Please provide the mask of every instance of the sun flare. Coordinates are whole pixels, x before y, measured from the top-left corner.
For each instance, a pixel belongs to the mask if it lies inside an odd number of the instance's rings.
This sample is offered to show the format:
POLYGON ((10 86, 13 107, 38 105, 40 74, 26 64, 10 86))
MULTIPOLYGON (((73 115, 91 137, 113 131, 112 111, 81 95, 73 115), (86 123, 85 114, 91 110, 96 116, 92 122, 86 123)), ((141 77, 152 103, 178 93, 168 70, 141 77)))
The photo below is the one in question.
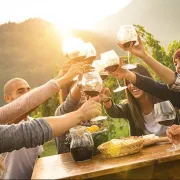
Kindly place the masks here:
POLYGON ((122 8, 129 4, 133 0, 25 0, 27 1, 21 0, 17 0, 15 1, 11 0, 8 0, 1 2, 0 11, 3 16, 0 17, 0 23, 11 21, 22 21, 29 18, 38 17, 42 18, 49 21, 53 23, 60 29, 65 32, 65 30, 73 28, 80 29, 91 29, 95 23, 101 20, 107 16, 117 12, 122 8))

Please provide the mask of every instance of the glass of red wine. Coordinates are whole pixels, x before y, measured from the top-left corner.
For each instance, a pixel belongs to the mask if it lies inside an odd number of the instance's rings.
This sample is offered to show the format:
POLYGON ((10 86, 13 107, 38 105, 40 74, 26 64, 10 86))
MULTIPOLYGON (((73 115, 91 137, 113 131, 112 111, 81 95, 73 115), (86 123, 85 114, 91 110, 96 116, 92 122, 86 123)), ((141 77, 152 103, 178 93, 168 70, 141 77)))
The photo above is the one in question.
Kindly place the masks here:
MULTIPOLYGON (((119 58, 115 51, 113 50, 109 50, 111 51, 108 51, 104 53, 101 54, 101 60, 105 62, 106 65, 104 69, 106 69, 104 70, 111 73, 114 72, 118 69, 119 65, 119 58)), ((117 87, 113 92, 115 92, 115 93, 126 89, 128 87, 126 86, 121 86, 117 78, 116 80, 118 85, 118 89, 117 87)))
MULTIPOLYGON (((79 62, 86 57, 87 53, 87 49, 84 42, 81 38, 73 37, 69 37, 65 39, 62 44, 62 51, 64 55, 65 56, 71 61, 74 63, 79 62)), ((78 76, 76 76, 72 79, 75 81, 78 80, 78 76)))
MULTIPOLYGON (((120 26, 117 36, 118 36, 118 40, 125 48, 129 48, 130 44, 133 43, 133 45, 138 45, 138 40, 137 33, 133 25, 124 25, 120 26)), ((122 68, 127 69, 133 69, 137 67, 136 65, 130 63, 130 54, 128 50, 128 64, 124 64, 122 67, 122 68)))
MULTIPOLYGON (((165 126, 169 126, 173 125, 173 123, 176 117, 176 113, 175 109, 169 100, 165 101, 163 101, 159 103, 155 104, 154 105, 154 115, 158 123, 165 126)), ((173 144, 171 148, 167 149, 169 151, 175 151, 180 149, 178 145, 173 144)))
POLYGON ((97 73, 99 72, 94 71, 90 72, 83 74, 82 81, 81 79, 82 89, 87 96, 93 97, 98 96, 100 92, 102 89, 103 83, 101 78, 99 74, 97 73))
MULTIPOLYGON (((98 96, 100 93, 103 87, 103 82, 98 72, 94 71, 93 71, 91 72, 90 72, 83 74, 82 81, 81 79, 82 90, 85 94, 91 98, 92 97, 98 96)), ((98 116, 96 117, 91 119, 91 121, 94 121, 103 120, 105 116, 98 116)))
POLYGON ((108 72, 104 70, 105 66, 106 66, 104 62, 105 61, 99 60, 95 60, 94 62, 93 60, 92 67, 94 67, 94 70, 98 72, 100 76, 103 81, 106 80, 109 74, 108 72))

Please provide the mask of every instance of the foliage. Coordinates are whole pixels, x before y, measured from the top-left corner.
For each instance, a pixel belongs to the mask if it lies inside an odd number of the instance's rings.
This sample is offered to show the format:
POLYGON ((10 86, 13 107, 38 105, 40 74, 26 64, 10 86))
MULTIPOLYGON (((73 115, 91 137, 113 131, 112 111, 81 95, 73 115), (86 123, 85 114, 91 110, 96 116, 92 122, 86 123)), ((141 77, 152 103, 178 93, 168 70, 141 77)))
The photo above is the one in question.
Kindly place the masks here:
POLYGON ((129 124, 127 120, 122 118, 113 118, 109 117, 108 119, 109 129, 109 140, 113 139, 114 138, 126 137, 130 136, 129 124))
MULTIPOLYGON (((2 87, 10 79, 17 77, 25 79, 33 87, 38 86, 50 80, 53 76, 54 70, 56 65, 62 68, 62 65, 66 60, 62 53, 62 47, 61 47, 63 36, 62 38, 61 33, 53 24, 41 19, 37 18, 33 18, 20 23, 9 22, 5 24, 0 24, 0 81, 2 87)), ((86 42, 90 41, 95 47, 97 51, 97 59, 100 53, 118 47, 110 38, 107 42, 107 38, 100 34, 95 33, 95 32, 79 30, 74 30, 72 35, 82 38, 86 42)), ((3 93, 1 89, 0 94, 0 105, 5 104, 3 97, 3 93)))
MULTIPOLYGON (((169 45, 167 51, 164 50, 166 49, 162 46, 161 46, 159 41, 155 39, 153 35, 145 30, 145 27, 138 25, 133 25, 136 27, 137 31, 138 32, 139 32, 142 38, 142 39, 147 51, 158 61, 168 67, 172 69, 173 70, 175 70, 173 62, 173 55, 176 50, 180 48, 180 41, 173 41, 172 44, 169 45)), ((156 75, 156 79, 158 79, 159 81, 159 79, 156 75)), ((154 73, 150 70, 153 75, 154 73)))

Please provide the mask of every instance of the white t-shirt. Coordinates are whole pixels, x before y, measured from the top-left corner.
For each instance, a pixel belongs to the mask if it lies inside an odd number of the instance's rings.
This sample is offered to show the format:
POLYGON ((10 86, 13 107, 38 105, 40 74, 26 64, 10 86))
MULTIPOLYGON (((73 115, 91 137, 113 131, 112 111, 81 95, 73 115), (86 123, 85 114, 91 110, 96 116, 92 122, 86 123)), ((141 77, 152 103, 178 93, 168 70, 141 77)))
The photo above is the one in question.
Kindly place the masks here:
MULTIPOLYGON (((3 162, 5 169, 4 175, 4 179, 31 179, 32 174, 35 162, 38 157, 43 151, 43 147, 42 146, 38 146, 35 148, 28 148, 30 149, 23 148, 19 150, 15 150, 9 153, 4 153, 3 156, 3 162)), ((32 118, 28 117, 28 121, 32 120, 32 118)), ((25 121, 21 121, 22 124, 25 121)))
MULTIPOLYGON (((145 127, 148 132, 159 136, 163 136, 167 134, 166 133, 167 126, 161 125, 157 122, 153 114, 154 114, 154 111, 151 112, 151 113, 147 115, 143 115, 145 122, 145 127)), ((144 133, 147 134, 147 132, 144 133)))

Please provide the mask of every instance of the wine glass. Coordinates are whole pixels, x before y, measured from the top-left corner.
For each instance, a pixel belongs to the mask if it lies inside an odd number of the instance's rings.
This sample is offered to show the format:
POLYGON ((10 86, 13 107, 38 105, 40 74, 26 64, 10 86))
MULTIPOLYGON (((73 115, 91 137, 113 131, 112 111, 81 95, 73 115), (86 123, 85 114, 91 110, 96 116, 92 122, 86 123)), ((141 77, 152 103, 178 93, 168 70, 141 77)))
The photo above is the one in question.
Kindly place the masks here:
MULTIPOLYGON (((105 62, 106 66, 105 65, 105 70, 108 72, 112 72, 116 71, 119 66, 119 58, 118 56, 114 50, 109 50, 111 51, 108 51, 104 53, 101 54, 101 60, 105 62)), ((116 79, 118 86, 119 87, 112 92, 116 92, 115 93, 123 90, 127 88, 127 86, 124 86, 122 87, 119 82, 118 79, 116 79)))
MULTIPOLYGON (((138 45, 137 33, 133 25, 123 25, 121 26, 120 27, 118 33, 118 41, 122 44, 123 44, 124 47, 127 48, 130 46, 131 42, 133 42, 133 45, 138 45)), ((128 64, 123 65, 122 68, 127 69, 133 69, 137 67, 136 65, 130 63, 130 55, 129 50, 127 55, 128 57, 128 64)))
MULTIPOLYGON (((169 100, 165 101, 163 101, 159 103, 155 104, 154 105, 154 115, 156 119, 159 124, 167 126, 171 126, 173 123, 176 117, 176 113, 175 109, 169 100)), ((178 147, 178 145, 173 144, 171 148, 168 149, 168 151, 174 151, 180 149, 180 147, 178 147)))
POLYGON ((99 60, 95 60, 94 62, 93 60, 92 67, 94 67, 95 71, 99 73, 100 76, 103 81, 106 79, 107 79, 107 78, 109 74, 108 72, 103 69, 106 67, 106 66, 104 62, 105 61, 99 60))
POLYGON ((66 56, 71 60, 75 62, 77 62, 81 60, 86 57, 87 52, 86 51, 85 47, 84 42, 81 38, 71 37, 68 38, 63 41, 62 47, 62 51, 64 55, 65 56, 66 56))
POLYGON ((86 52, 85 63, 91 64, 95 59, 96 57, 96 50, 94 46, 93 47, 92 43, 88 42, 89 43, 85 43, 86 48, 86 52))
POLYGON ((83 74, 83 76, 81 81, 82 89, 87 96, 93 97, 98 96, 100 92, 102 89, 103 83, 101 78, 99 74, 97 73, 99 72, 94 71, 92 72, 90 72, 83 74))
MULTIPOLYGON (((82 81, 81 79, 82 90, 86 95, 90 97, 94 97, 99 95, 103 87, 103 82, 100 76, 97 71, 94 71, 90 72, 83 74, 82 81)), ((90 119, 93 121, 101 120, 105 118, 107 116, 97 116, 97 117, 90 119)))
MULTIPOLYGON (((86 43, 84 43, 84 41, 82 39, 74 37, 72 37, 64 40, 62 48, 63 54, 69 58, 73 63, 82 62, 87 65, 91 64, 94 59, 95 59, 96 55, 96 51, 94 47, 90 42, 86 43)), ((79 78, 79 76, 76 76, 72 79, 75 81, 77 81, 79 78)))

